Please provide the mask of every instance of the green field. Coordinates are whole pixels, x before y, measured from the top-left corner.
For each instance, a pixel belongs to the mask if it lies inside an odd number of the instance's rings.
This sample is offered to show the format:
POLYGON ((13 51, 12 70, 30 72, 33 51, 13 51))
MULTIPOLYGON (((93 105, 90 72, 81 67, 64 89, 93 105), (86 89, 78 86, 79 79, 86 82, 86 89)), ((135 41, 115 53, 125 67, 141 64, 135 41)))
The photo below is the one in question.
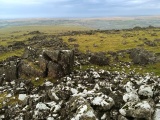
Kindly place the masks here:
MULTIPOLYGON (((45 35, 57 35, 63 39, 63 41, 69 44, 70 48, 73 48, 74 43, 79 45, 78 49, 82 52, 85 53, 86 51, 97 52, 119 51, 134 48, 141 47, 149 51, 151 51, 155 53, 160 53, 160 42, 155 41, 160 39, 160 28, 154 28, 136 29, 116 30, 94 31, 93 34, 77 34, 73 35, 69 34, 64 35, 64 33, 67 33, 73 31, 89 31, 91 30, 84 27, 68 26, 26 26, 16 27, 1 28, 0 31, 0 45, 6 47, 13 44, 18 41, 23 41, 27 46, 28 42, 28 39, 33 37, 37 35, 35 34, 27 34, 33 31, 38 31, 44 34, 45 35), (146 41, 155 42, 157 46, 149 46, 145 44, 146 41), (73 38, 77 40, 74 42, 69 42, 68 40, 69 38, 73 38)), ((151 72, 155 73, 156 75, 160 75, 160 63, 155 63, 157 64, 153 64, 145 66, 134 66, 136 65, 131 66, 132 69, 136 69, 137 71, 142 73, 151 72), (141 68, 143 69, 139 71, 140 67, 141 68)), ((22 49, 18 49, 13 51, 9 51, 4 53, 1 53, 0 60, 1 61, 11 56, 21 56, 23 53, 24 48, 22 49)), ((126 58, 119 56, 119 59, 123 62, 130 62, 129 56, 125 54, 126 58)), ((107 65, 102 68, 109 69, 107 65)), ((116 68, 110 68, 110 70, 116 70, 116 68)), ((112 63, 110 64, 114 64, 116 63, 112 63)), ((128 72, 127 68, 126 69, 128 72)))

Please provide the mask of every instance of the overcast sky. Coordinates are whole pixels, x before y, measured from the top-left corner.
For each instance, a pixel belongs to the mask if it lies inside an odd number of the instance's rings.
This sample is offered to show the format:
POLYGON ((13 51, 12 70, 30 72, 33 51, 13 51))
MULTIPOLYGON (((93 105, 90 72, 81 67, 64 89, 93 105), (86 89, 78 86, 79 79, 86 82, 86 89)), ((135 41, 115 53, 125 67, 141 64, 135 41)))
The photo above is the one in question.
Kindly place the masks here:
POLYGON ((160 0, 0 0, 0 18, 35 18, 39 17, 40 18, 44 17, 42 18, 69 17, 100 17, 121 16, 137 16, 156 15, 160 15, 160 0))

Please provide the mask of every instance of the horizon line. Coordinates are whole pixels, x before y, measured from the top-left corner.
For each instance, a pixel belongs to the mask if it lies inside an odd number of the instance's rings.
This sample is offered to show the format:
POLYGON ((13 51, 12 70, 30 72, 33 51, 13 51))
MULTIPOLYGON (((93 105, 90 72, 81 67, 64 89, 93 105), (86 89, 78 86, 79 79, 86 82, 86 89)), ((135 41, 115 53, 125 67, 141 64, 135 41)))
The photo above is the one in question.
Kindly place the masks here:
POLYGON ((108 18, 134 18, 149 17, 156 17, 160 18, 160 15, 128 15, 126 16, 99 16, 85 17, 25 17, 27 18, 23 17, 21 17, 17 18, 19 17, 13 18, 0 18, 0 20, 11 20, 20 19, 18 20, 29 19, 27 20, 32 19, 98 19, 105 18, 103 19, 108 18))

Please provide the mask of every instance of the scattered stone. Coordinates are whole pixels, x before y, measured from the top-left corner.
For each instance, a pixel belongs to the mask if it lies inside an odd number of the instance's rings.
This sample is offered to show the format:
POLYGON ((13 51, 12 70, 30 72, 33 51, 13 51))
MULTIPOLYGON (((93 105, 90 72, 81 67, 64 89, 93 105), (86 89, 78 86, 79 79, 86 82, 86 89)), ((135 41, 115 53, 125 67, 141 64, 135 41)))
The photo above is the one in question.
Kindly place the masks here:
POLYGON ((68 116, 67 119, 74 120, 96 120, 96 117, 94 111, 90 105, 83 97, 78 97, 79 96, 75 97, 72 97, 68 103, 67 104, 67 108, 69 109, 66 109, 66 115, 68 112, 68 116))
POLYGON ((103 53, 97 53, 92 55, 91 56, 89 62, 93 64, 100 65, 100 66, 109 65, 109 61, 110 61, 108 57, 105 57, 107 56, 103 53))
POLYGON ((153 93, 152 88, 150 85, 141 85, 139 89, 138 94, 144 97, 150 98, 153 97, 153 93))
POLYGON ((147 40, 148 41, 143 42, 147 45, 153 47, 157 46, 157 44, 155 42, 147 40))
POLYGON ((22 101, 26 99, 27 95, 25 94, 19 94, 19 95, 18 99, 22 101))
POLYGON ((78 41, 74 38, 70 38, 69 37, 68 42, 73 42, 78 41))
POLYGON ((153 100, 143 100, 145 101, 135 102, 127 102, 119 111, 123 116, 136 118, 140 119, 138 118, 143 118, 144 120, 144 118, 148 120, 152 120, 152 115, 154 111, 154 104, 153 100))
MULTIPOLYGON (((157 119, 159 112, 155 104, 159 103, 160 87, 160 81, 159 76, 154 76, 151 74, 142 75, 134 73, 136 71, 127 72, 123 69, 120 71, 107 71, 102 69, 96 70, 92 68, 88 68, 87 70, 73 70, 73 66, 79 66, 81 69, 81 65, 88 65, 90 63, 103 66, 104 65, 109 65, 109 59, 105 53, 99 53, 91 54, 89 50, 86 54, 77 51, 69 50, 66 44, 63 43, 61 38, 54 36, 52 40, 47 40, 47 35, 41 38, 41 35, 37 35, 27 41, 35 47, 27 47, 23 55, 20 59, 15 56, 6 60, 0 64, 0 100, 2 100, 0 112, 0 119, 23 119, 27 120, 34 119, 63 120, 111 120, 146 119, 151 120, 155 110, 155 114, 154 118, 157 119), (42 85, 34 86, 34 82, 38 83, 42 81, 42 85), (47 46, 47 49, 42 49, 38 46, 42 45, 47 46), (47 77, 43 82, 42 77, 47 77), (76 60, 74 63, 74 55, 76 60)), ((110 52, 110 55, 115 57, 119 55, 125 55, 122 53, 130 53, 132 59, 135 64, 145 65, 153 62, 155 58, 150 52, 138 49, 129 50, 114 52, 110 52)), ((94 32, 83 33, 83 32, 72 32, 69 34, 85 34, 92 35, 94 32)), ((130 70, 130 63, 119 63, 124 67, 128 67, 130 70)), ((127 34, 123 37, 132 37, 134 34, 127 34)), ((33 32, 31 34, 41 34, 38 32, 33 32)), ((113 31, 113 34, 120 32, 118 31, 113 31)))
POLYGON ((133 63, 135 64, 146 65, 147 64, 156 62, 156 58, 154 54, 150 52, 143 49, 136 48, 131 50, 130 51, 130 58, 131 58, 133 63))

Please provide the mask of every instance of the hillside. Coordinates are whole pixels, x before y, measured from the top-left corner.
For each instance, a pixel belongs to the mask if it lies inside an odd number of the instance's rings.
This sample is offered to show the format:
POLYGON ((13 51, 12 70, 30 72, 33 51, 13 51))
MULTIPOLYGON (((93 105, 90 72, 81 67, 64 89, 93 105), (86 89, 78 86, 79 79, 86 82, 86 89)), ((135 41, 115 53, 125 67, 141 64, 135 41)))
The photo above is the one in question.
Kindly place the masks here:
POLYGON ((146 27, 150 25, 157 27, 160 27, 160 17, 158 16, 139 16, 137 17, 119 17, 101 18, 62 18, 56 19, 50 18, 46 18, 28 19, 1 19, 0 22, 0 28, 4 28, 12 26, 45 26, 78 26, 93 29, 109 30, 112 29, 126 29, 136 27, 134 26, 146 27))
POLYGON ((134 120, 158 120, 159 118, 160 84, 160 27, 154 27, 159 25, 158 21, 159 17, 154 20, 147 18, 136 19, 131 18, 126 20, 119 20, 119 18, 115 18, 111 21, 107 19, 93 19, 81 20, 67 21, 63 20, 58 23, 46 20, 36 20, 26 24, 25 20, 21 21, 10 21, 2 20, 1 22, 8 23, 0 28, 0 119, 13 119, 17 120, 22 119, 26 120, 33 119, 60 120, 134 120), (95 30, 90 28, 101 29, 115 29, 124 27, 119 30, 95 30), (42 26, 47 21, 48 26, 42 26), (33 26, 28 26, 28 25, 36 24, 33 26), (140 25, 149 27, 140 27, 140 25), (149 26, 151 22, 153 26, 149 26), (12 25, 15 27, 7 27, 12 25), (133 28, 129 27, 137 26, 133 28))

